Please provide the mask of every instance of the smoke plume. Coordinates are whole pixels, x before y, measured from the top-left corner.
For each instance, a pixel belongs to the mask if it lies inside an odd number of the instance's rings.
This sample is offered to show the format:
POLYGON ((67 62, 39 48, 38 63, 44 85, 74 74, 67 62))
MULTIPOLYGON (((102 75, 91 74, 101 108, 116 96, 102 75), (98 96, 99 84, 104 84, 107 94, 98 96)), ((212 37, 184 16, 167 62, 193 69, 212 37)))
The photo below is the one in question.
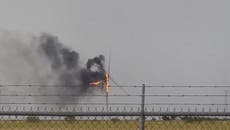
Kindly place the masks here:
POLYGON ((5 31, 1 31, 0 34, 0 46, 1 44, 0 53, 0 84, 29 84, 52 85, 61 85, 65 87, 79 87, 75 93, 81 93, 86 91, 89 87, 89 83, 96 80, 103 80, 105 77, 104 63, 105 59, 103 55, 88 59, 87 64, 80 63, 80 54, 72 49, 67 47, 61 43, 57 37, 47 33, 44 33, 39 36, 30 35, 26 35, 17 34, 5 31))

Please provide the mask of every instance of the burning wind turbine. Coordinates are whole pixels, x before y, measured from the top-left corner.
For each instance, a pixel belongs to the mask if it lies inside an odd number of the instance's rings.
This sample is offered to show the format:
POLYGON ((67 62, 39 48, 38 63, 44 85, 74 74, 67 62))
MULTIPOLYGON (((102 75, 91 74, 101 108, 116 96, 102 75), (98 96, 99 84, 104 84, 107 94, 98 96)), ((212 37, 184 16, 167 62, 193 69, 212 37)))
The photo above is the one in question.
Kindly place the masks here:
MULTIPOLYGON (((106 98, 106 109, 108 113, 108 110, 109 106, 108 99, 109 94, 108 94, 110 86, 110 77, 111 79, 110 74, 110 57, 109 57, 108 72, 105 71, 103 64, 98 64, 99 66, 97 67, 101 68, 99 67, 103 68, 98 70, 100 71, 103 70, 104 74, 104 75, 103 79, 97 80, 89 83, 89 86, 99 87, 103 87, 104 91, 105 89, 106 95, 105 94, 106 98)), ((113 81, 112 78, 111 80, 113 81)))
MULTIPOLYGON (((48 33, 43 33, 39 36, 33 35, 35 36, 28 35, 25 41, 23 36, 23 38, 15 36, 13 33, 5 33, 0 31, 0 39, 1 51, 4 55, 0 59, 8 59, 1 63, 0 70, 8 70, 1 73, 5 78, 7 82, 10 82, 18 84, 24 83, 24 82, 29 84, 34 83, 44 86, 48 85, 57 86, 62 86, 67 89, 61 89, 57 88, 56 91, 59 94, 72 94, 77 96, 86 93, 91 92, 90 87, 97 86, 103 88, 106 95, 106 104, 108 104, 108 94, 110 87, 110 81, 119 87, 110 76, 110 70, 108 65, 108 69, 105 69, 104 65, 105 63, 105 58, 103 55, 99 55, 92 58, 89 58, 86 62, 82 64, 80 58, 80 53, 71 48, 66 46, 60 41, 59 41, 58 37, 48 33), (17 75, 15 75, 15 69, 17 69, 17 75), (18 75, 23 75, 23 77, 19 77, 18 75)), ((67 100, 65 98, 59 97, 63 101, 67 100)), ((76 99, 68 99, 73 101, 76 99)), ((110 66, 110 56, 109 59, 109 64, 110 66)))

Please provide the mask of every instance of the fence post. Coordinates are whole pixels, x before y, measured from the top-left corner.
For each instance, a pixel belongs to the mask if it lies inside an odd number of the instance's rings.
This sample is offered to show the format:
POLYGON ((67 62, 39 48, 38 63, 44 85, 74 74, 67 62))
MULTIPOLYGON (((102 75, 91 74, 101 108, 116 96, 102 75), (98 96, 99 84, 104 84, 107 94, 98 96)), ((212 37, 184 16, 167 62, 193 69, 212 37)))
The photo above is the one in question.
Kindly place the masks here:
POLYGON ((145 128, 145 110, 144 112, 145 108, 145 84, 143 84, 142 87, 142 92, 141 105, 141 109, 140 122, 140 130, 144 130, 145 128))

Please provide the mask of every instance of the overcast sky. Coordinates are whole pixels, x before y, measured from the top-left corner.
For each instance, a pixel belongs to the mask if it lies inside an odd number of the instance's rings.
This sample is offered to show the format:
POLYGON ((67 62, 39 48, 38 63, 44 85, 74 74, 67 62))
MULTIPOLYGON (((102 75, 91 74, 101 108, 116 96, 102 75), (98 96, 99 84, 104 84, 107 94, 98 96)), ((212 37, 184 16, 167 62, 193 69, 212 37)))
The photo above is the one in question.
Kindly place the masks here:
POLYGON ((8 30, 20 32, 26 32, 38 34, 41 32, 49 32, 58 36, 60 41, 73 48, 81 54, 82 61, 85 61, 89 57, 101 54, 108 56, 110 49, 112 54, 111 69, 111 74, 118 83, 123 84, 134 84, 136 85, 144 83, 154 85, 230 85, 230 53, 229 49, 230 45, 230 15, 229 0, 112 0, 16 0, 0 0, 0 27, 8 30))

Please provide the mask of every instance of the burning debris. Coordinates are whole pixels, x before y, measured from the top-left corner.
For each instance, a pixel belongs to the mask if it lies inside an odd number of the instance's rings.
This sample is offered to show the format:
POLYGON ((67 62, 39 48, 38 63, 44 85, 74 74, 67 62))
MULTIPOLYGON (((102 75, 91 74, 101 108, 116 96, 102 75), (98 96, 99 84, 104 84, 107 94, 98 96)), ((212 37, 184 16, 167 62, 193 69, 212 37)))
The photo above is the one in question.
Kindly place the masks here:
POLYGON ((101 80, 97 81, 95 81, 88 84, 91 86, 97 86, 102 84, 104 82, 101 80))

